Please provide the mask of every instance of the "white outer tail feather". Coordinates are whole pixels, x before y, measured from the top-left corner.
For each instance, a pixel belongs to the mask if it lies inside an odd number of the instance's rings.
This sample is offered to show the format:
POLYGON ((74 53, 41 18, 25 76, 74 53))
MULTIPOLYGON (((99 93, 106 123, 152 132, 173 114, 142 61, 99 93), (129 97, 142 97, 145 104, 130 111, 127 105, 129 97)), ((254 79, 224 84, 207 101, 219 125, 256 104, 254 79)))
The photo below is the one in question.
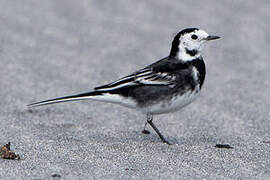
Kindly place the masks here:
POLYGON ((116 94, 105 93, 94 91, 95 92, 86 93, 70 96, 63 97, 52 99, 47 100, 33 103, 26 105, 30 108, 46 105, 65 102, 71 101, 88 100, 100 101, 103 102, 118 104, 131 108, 136 108, 136 104, 135 101, 129 98, 126 98, 120 95, 116 94))

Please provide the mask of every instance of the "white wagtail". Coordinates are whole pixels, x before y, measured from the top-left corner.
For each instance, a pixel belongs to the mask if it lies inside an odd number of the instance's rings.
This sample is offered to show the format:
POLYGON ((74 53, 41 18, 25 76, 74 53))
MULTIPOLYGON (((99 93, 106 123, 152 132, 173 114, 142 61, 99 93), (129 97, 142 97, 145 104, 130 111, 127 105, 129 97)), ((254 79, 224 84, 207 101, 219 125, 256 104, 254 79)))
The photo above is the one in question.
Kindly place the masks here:
POLYGON ((62 97, 33 103, 28 105, 30 107, 45 105, 69 101, 82 100, 93 100, 118 104, 130 108, 136 109, 146 114, 147 119, 146 124, 148 123, 156 132, 164 143, 170 144, 163 136, 153 123, 153 115, 172 112, 176 111, 191 103, 199 94, 204 82, 206 72, 204 62, 201 53, 203 46, 206 41, 221 38, 217 36, 209 35, 204 31, 196 28, 188 28, 179 32, 173 39, 171 49, 169 56, 162 59, 146 67, 116 81, 102 86, 96 87, 93 91, 80 94, 62 97))

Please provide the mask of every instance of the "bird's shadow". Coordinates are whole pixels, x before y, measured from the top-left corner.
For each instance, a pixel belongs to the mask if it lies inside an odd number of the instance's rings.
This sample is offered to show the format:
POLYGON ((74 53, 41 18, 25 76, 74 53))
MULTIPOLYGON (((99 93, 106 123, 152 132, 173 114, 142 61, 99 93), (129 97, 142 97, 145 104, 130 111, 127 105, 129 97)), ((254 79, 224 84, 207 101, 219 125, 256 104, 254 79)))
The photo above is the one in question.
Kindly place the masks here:
MULTIPOLYGON (((97 135, 93 135, 89 136, 88 137, 90 141, 95 141, 105 143, 134 143, 145 143, 164 144, 168 145, 167 144, 162 142, 162 141, 159 137, 155 132, 151 132, 150 134, 144 134, 140 131, 138 130, 135 130, 131 131, 121 131, 120 133, 116 132, 113 136, 107 134, 101 133, 97 135)), ((218 142, 219 140, 214 137, 213 136, 208 134, 200 135, 193 135, 189 136, 181 137, 170 136, 165 134, 166 138, 166 140, 170 142, 172 146, 175 145, 185 145, 189 146, 200 145, 207 145, 211 144, 212 145, 218 142)))

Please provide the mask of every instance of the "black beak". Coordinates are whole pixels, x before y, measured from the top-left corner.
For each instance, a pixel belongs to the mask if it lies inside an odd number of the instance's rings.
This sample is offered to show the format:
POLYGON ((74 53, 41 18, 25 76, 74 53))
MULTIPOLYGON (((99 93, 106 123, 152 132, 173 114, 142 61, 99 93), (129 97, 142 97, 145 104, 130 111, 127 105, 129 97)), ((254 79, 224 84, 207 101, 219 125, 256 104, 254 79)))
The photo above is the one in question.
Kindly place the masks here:
POLYGON ((213 40, 221 38, 218 36, 212 35, 210 35, 206 37, 205 40, 210 41, 208 40, 213 40))

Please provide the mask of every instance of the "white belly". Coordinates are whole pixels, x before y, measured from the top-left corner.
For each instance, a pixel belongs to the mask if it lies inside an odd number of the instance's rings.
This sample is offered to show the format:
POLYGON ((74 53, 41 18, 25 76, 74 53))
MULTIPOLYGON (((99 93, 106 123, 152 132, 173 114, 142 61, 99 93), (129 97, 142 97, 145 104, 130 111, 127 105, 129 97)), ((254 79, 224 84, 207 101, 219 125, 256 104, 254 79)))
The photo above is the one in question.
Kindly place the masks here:
POLYGON ((195 100, 197 96, 198 96, 200 92, 200 88, 198 87, 196 87, 194 91, 189 91, 186 93, 185 94, 173 97, 172 100, 158 103, 155 104, 141 109, 141 111, 145 113, 158 114, 174 112, 179 110, 185 106, 186 106, 195 100))

